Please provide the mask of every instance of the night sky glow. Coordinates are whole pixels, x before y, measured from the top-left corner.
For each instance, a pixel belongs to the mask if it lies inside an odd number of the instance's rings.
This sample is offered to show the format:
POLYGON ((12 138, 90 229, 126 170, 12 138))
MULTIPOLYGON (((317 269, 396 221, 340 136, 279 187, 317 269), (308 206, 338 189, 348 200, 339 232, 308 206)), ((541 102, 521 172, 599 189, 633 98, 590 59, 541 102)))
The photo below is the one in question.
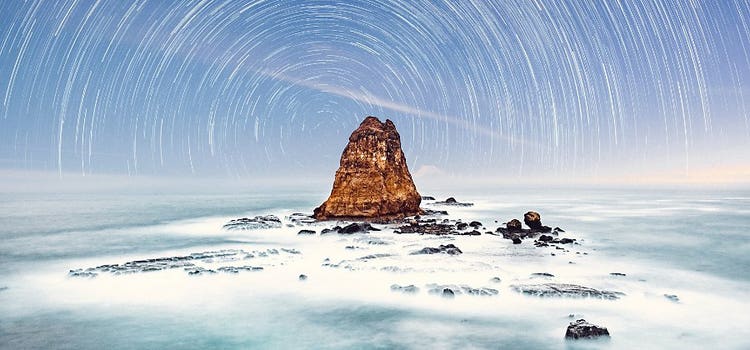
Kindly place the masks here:
POLYGON ((0 168, 84 174, 172 175, 237 177, 332 174, 349 134, 367 114, 395 120, 412 171, 431 169, 446 173, 508 178, 543 176, 575 177, 658 171, 677 174, 748 167, 750 156, 750 0, 604 0, 294 1, 205 0, 201 1, 15 0, 0 2, 0 168))

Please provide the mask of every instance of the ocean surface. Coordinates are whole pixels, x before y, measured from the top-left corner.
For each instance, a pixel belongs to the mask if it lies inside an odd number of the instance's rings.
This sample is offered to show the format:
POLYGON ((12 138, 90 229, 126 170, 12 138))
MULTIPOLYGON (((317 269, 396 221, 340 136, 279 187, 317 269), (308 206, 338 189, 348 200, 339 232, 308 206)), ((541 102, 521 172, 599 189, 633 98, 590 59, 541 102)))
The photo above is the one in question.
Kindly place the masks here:
MULTIPOLYGON (((750 349, 750 190, 567 189, 511 189, 498 187, 479 190, 420 189, 421 194, 475 203, 473 207, 444 207, 426 202, 423 207, 449 211, 449 219, 480 220, 488 232, 531 209, 539 212, 545 225, 561 227, 578 242, 562 249, 534 247, 529 239, 518 245, 494 235, 462 236, 397 235, 388 225, 374 225, 383 231, 350 235, 297 235, 300 228, 284 218, 295 212, 309 213, 328 196, 329 187, 306 190, 219 190, 215 193, 180 191, 100 191, 93 193, 0 193, 0 349, 204 349, 208 348, 333 349, 706 349, 750 349), (99 273, 96 277, 72 277, 68 271, 130 261, 223 251, 243 254, 201 260, 203 268, 253 265, 264 270, 189 275, 184 268, 126 274, 99 273), (518 293, 511 285, 566 282, 624 294, 618 299, 542 297, 518 293), (229 219, 274 213, 285 221, 281 228, 227 232, 222 227, 229 219), (567 341, 564 336, 568 323, 579 318, 608 328, 612 338, 594 341, 567 341), (433 284, 495 289, 498 295, 485 296, 461 294, 448 298, 430 293, 433 284), (461 248, 463 255, 410 255, 416 250, 451 243, 461 248), (416 286, 420 290, 413 294, 390 290, 393 284, 416 286)), ((314 224, 317 232, 336 223, 314 224)))

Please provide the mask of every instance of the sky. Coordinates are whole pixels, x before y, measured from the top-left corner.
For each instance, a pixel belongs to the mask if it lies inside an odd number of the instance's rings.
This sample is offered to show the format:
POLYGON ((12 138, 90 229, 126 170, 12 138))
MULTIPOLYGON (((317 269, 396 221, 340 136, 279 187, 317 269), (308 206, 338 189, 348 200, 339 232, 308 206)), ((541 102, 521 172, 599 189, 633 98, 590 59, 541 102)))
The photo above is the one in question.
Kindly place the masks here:
POLYGON ((230 179, 332 177, 348 136, 367 115, 395 121, 411 171, 416 178, 448 177, 505 181, 599 181, 684 183, 721 182, 750 183, 750 0, 603 0, 295 1, 204 0, 200 1, 22 0, 0 2, 0 171, 46 173, 62 177, 83 177, 92 175, 221 178, 230 179))

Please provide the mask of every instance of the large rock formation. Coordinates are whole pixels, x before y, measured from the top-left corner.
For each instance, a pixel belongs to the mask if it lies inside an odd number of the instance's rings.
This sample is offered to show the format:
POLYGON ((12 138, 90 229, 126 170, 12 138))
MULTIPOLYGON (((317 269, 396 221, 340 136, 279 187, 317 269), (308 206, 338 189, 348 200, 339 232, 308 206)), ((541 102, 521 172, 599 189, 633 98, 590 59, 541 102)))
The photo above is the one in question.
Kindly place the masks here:
POLYGON ((368 116, 352 134, 340 160, 340 166, 336 173, 332 191, 328 199, 320 206, 314 210, 314 217, 319 220, 340 219, 391 219, 420 214, 421 196, 417 191, 408 169, 405 157, 401 148, 400 137, 393 122, 387 119, 384 124, 377 117, 368 116))

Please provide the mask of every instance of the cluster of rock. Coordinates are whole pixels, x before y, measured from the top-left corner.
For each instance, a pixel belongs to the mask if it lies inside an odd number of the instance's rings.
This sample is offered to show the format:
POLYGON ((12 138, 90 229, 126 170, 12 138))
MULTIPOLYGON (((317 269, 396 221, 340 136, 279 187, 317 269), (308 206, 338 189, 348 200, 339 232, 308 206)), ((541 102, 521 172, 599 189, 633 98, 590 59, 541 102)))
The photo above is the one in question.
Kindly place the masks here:
POLYGON ((530 211, 524 214, 524 222, 529 228, 527 229, 523 228, 521 222, 517 219, 513 219, 505 223, 506 227, 498 227, 495 232, 502 235, 506 239, 512 240, 514 244, 521 244, 523 239, 530 239, 537 238, 533 244, 538 247, 545 247, 551 244, 567 244, 575 242, 575 239, 567 238, 558 239, 552 236, 557 236, 565 231, 558 227, 552 228, 548 226, 542 225, 540 214, 534 211, 530 211))
POLYGON ((418 234, 441 235, 479 235, 483 234, 479 231, 483 226, 479 221, 473 221, 470 223, 445 219, 439 221, 434 218, 425 219, 422 217, 418 216, 413 219, 403 221, 407 224, 398 227, 394 232, 398 234, 418 234))

